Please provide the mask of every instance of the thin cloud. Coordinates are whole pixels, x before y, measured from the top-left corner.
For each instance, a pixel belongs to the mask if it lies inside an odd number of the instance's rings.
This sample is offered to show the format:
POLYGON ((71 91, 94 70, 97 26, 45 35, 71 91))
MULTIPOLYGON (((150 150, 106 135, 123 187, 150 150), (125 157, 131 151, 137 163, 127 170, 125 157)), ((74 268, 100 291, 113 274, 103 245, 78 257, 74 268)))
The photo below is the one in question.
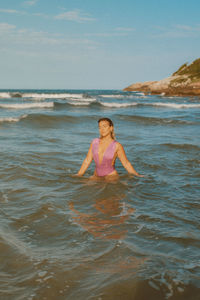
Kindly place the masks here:
MULTIPOLYGON (((37 12, 39 13, 32 13, 24 11, 20 11, 12 9, 1 9, 0 7, 0 13, 13 14, 23 15, 27 15, 45 18, 52 19, 52 18, 55 19, 71 21, 81 23, 95 21, 96 19, 91 17, 91 15, 86 13, 84 13, 78 10, 71 11, 65 12, 54 17, 47 15, 43 13, 37 12)), ((37 2, 35 1, 27 1, 23 3, 29 5, 33 5, 37 2)))
POLYGON ((92 18, 90 15, 90 14, 80 12, 79 10, 73 10, 75 11, 71 11, 65 12, 56 16, 55 15, 55 19, 63 20, 72 21, 80 23, 87 22, 95 21, 97 19, 92 18))
POLYGON ((88 39, 78 38, 67 38, 66 36, 59 33, 51 33, 43 31, 34 31, 26 29, 17 29, 15 25, 10 24, 6 23, 0 23, 0 29, 1 43, 7 46, 8 49, 13 49, 14 47, 16 51, 18 47, 22 48, 26 46, 34 46, 38 49, 48 46, 49 50, 53 49, 52 46, 61 46, 65 49, 69 47, 69 46, 73 48, 78 46, 84 49, 92 50, 96 48, 98 44, 88 39))
POLYGON ((40 17, 46 18, 50 18, 49 16, 43 13, 29 13, 25 11, 21 11, 9 9, 0 9, 0 13, 14 14, 23 15, 30 15, 40 17))
POLYGON ((175 26, 177 29, 189 31, 190 31, 194 29, 190 26, 186 25, 181 25, 179 24, 175 26))
POLYGON ((185 31, 191 31, 195 32, 196 31, 200 31, 200 25, 192 26, 194 27, 186 25, 181 25, 179 24, 175 26, 175 28, 185 31))
POLYGON ((125 32, 131 32, 135 31, 135 28, 127 27, 120 27, 116 28, 116 31, 125 32))
POLYGON ((39 1, 37 0, 34 0, 30 1, 26 1, 25 0, 24 5, 29 6, 33 6, 39 1))
POLYGON ((178 24, 171 27, 172 28, 157 27, 156 29, 160 31, 160 33, 158 33, 152 34, 152 37, 155 38, 188 38, 199 37, 200 27, 199 25, 193 26, 186 25, 182 24, 178 24))
POLYGON ((16 14, 25 14, 25 12, 23 11, 19 11, 11 9, 0 9, 0 13, 16 14))
POLYGON ((16 26, 11 24, 5 23, 0 23, 0 34, 9 33, 7 32, 11 31, 16 28, 16 26))
POLYGON ((127 36, 132 32, 136 30, 133 28, 127 28, 119 27, 117 28, 116 28, 112 31, 108 32, 96 33, 90 33, 86 34, 86 36, 103 37, 112 37, 127 36))
POLYGON ((86 36, 101 37, 113 37, 126 36, 129 34, 125 32, 118 32, 120 33, 116 32, 109 32, 111 33, 107 32, 109 33, 105 32, 106 33, 101 32, 103 33, 90 33, 86 34, 86 36))
POLYGON ((34 16, 50 19, 48 18, 52 18, 51 17, 43 13, 32 13, 33 17, 34 16))

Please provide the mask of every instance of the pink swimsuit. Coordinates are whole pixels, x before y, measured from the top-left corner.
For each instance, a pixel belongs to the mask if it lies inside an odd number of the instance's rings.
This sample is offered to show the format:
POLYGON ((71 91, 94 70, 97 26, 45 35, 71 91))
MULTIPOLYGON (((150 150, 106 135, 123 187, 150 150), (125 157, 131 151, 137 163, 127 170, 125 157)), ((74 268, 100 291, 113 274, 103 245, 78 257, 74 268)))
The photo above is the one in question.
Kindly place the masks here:
POLYGON ((99 138, 95 138, 92 143, 92 148, 93 158, 95 162, 96 166, 96 172, 98 176, 105 176, 113 172, 115 169, 114 165, 112 165, 113 160, 116 146, 116 141, 112 141, 107 148, 103 156, 103 158, 101 163, 101 165, 99 161, 99 157, 98 153, 100 140, 99 138))

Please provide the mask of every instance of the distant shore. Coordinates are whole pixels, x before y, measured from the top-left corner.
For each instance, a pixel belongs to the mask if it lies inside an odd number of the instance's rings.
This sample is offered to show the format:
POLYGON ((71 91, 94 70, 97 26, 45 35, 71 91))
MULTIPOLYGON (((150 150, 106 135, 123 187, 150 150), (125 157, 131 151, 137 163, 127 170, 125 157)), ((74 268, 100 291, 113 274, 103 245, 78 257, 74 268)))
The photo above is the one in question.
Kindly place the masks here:
POLYGON ((185 64, 181 66, 178 70, 169 77, 158 81, 151 81, 141 82, 135 83, 125 88, 123 91, 140 91, 146 94, 160 94, 168 96, 200 96, 200 59, 197 59, 189 65, 185 64))

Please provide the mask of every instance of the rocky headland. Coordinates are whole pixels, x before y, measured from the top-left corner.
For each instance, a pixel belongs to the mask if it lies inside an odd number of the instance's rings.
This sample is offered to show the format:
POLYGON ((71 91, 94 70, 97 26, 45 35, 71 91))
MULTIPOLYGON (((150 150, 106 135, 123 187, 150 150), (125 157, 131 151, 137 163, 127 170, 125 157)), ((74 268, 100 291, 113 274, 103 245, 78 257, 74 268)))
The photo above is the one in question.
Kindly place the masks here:
POLYGON ((145 93, 156 94, 160 94, 170 96, 195 96, 200 95, 200 58, 194 61, 190 64, 185 63, 175 72, 169 77, 158 81, 153 81, 139 82, 131 85, 125 88, 124 91, 140 91, 145 93))

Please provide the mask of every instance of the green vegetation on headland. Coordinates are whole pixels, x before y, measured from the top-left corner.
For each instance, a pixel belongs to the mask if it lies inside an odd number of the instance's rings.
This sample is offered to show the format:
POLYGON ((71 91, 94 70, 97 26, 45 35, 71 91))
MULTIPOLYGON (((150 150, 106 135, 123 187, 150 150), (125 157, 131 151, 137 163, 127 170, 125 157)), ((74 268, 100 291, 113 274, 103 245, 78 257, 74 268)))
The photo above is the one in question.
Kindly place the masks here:
POLYGON ((124 89, 126 91, 142 91, 146 93, 156 94, 177 95, 200 95, 200 57, 190 64, 185 63, 175 72, 169 77, 165 79, 158 81, 151 81, 140 83, 135 83, 124 89))
POLYGON ((179 75, 183 77, 178 78, 173 81, 174 83, 179 82, 184 82, 189 79, 193 82, 200 80, 200 58, 198 59, 197 59, 189 65, 186 63, 181 66, 177 71, 173 73, 173 76, 179 75))
POLYGON ((200 79, 200 58, 194 61, 189 65, 186 63, 181 66, 175 73, 172 74, 174 75, 188 75, 193 76, 199 79, 200 79))

